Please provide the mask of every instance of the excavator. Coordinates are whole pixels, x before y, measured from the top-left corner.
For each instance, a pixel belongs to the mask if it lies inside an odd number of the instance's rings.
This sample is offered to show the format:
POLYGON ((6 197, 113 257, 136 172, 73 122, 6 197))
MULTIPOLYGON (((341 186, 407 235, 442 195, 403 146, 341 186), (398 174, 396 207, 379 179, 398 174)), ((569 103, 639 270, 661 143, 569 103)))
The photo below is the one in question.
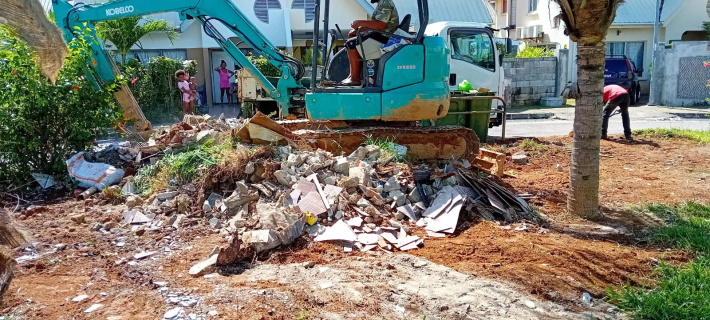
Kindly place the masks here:
MULTIPOLYGON (((305 68, 300 61, 283 53, 267 39, 264 35, 231 0, 117 0, 95 4, 87 4, 77 1, 51 0, 57 28, 49 24, 41 7, 35 0, 6 0, 10 5, 0 9, 0 19, 4 19, 41 54, 56 49, 38 62, 50 64, 53 68, 41 68, 50 79, 56 79, 57 65, 65 53, 59 48, 74 39, 76 30, 93 29, 96 22, 119 18, 165 12, 178 12, 181 20, 192 19, 200 23, 205 34, 215 40, 224 51, 246 72, 255 77, 265 93, 278 102, 280 119, 286 114, 306 120, 274 122, 262 115, 252 118, 249 124, 256 124, 295 140, 330 151, 350 152, 358 147, 366 138, 383 139, 408 147, 408 153, 422 159, 474 158, 478 151, 479 141, 472 129, 461 127, 420 127, 419 120, 439 119, 447 114, 451 100, 449 85, 449 51, 443 38, 438 36, 424 36, 429 17, 427 0, 418 0, 419 30, 410 33, 410 15, 405 16, 400 26, 401 31, 411 35, 393 50, 386 52, 380 49, 381 44, 362 40, 358 49, 363 60, 363 87, 346 87, 324 81, 318 85, 312 80, 310 87, 305 87, 298 81, 305 75, 305 68), (276 85, 272 84, 249 60, 233 42, 221 35, 216 26, 218 22, 234 33, 253 50, 256 56, 262 56, 282 72, 276 85)), ((119 73, 113 61, 100 43, 94 43, 92 57, 87 65, 87 76, 98 84, 115 80, 119 73)), ((136 120, 135 131, 146 133, 151 132, 151 124, 146 119, 128 87, 124 86, 115 92, 116 98, 125 111, 125 118, 136 120)), ((326 63, 324 79, 337 77, 334 73, 347 74, 348 66, 341 51, 326 63)), ((329 0, 317 0, 315 12, 314 43, 320 43, 320 1, 325 1, 325 17, 323 30, 327 30, 329 0)), ((357 34, 380 31, 362 29, 357 34)), ((313 78, 317 71, 313 62, 313 78)))

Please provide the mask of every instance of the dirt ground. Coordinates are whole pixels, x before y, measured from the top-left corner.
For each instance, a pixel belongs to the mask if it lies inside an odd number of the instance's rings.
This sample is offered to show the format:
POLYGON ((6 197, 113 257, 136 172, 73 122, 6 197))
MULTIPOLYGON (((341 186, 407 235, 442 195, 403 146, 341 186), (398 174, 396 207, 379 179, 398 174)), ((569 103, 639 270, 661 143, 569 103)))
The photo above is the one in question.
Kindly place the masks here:
POLYGON ((186 271, 194 264, 204 259, 215 246, 224 245, 225 239, 199 219, 192 221, 193 226, 174 231, 147 232, 139 236, 126 229, 116 228, 106 234, 90 230, 91 222, 119 221, 125 205, 103 205, 94 200, 81 201, 69 200, 21 212, 16 218, 33 235, 36 246, 15 253, 21 261, 0 313, 13 319, 160 319, 166 311, 184 304, 181 319, 344 319, 349 318, 386 319, 470 319, 489 318, 562 319, 595 317, 618 318, 618 314, 601 300, 607 287, 629 283, 642 283, 659 259, 683 262, 688 258, 684 253, 660 250, 642 242, 641 229, 662 223, 651 217, 630 215, 623 210, 629 206, 644 202, 678 203, 687 200, 709 202, 710 147, 677 140, 640 139, 634 142, 602 141, 601 180, 600 200, 606 217, 596 222, 569 216, 564 209, 568 179, 571 137, 538 139, 547 149, 529 154, 530 165, 513 165, 510 156, 520 147, 508 147, 507 171, 516 174, 499 181, 520 193, 530 193, 535 197, 529 201, 548 217, 549 225, 540 227, 526 223, 527 231, 514 231, 524 223, 507 226, 485 221, 465 222, 454 237, 426 239, 424 247, 404 253, 344 253, 338 245, 311 242, 302 238, 291 246, 259 257, 253 264, 245 263, 220 269, 205 277, 191 278, 186 271), (68 215, 85 212, 86 223, 71 222, 68 215), (582 292, 589 292, 595 300, 592 308, 581 301, 582 292), (154 255, 142 260, 131 259, 137 252, 156 251, 154 255), (93 304, 103 305, 91 313, 83 312, 93 304), (89 296, 77 303, 70 300, 82 294, 89 296), (308 260, 317 263, 311 269, 301 265, 308 260), (29 254, 34 259, 22 261, 29 254))

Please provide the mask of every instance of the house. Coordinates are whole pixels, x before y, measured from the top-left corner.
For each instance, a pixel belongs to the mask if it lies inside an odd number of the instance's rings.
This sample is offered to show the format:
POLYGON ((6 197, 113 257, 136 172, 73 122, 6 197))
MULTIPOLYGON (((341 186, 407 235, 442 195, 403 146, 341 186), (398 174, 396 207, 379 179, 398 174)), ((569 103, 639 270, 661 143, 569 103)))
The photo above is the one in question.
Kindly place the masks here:
MULTIPOLYGON (((510 31, 510 38, 522 41, 527 45, 551 49, 575 47, 564 33, 564 24, 559 17, 560 7, 552 0, 492 0, 495 4, 496 19, 495 24, 498 29, 515 24, 515 29, 510 31)), ((650 75, 649 69, 652 59, 652 46, 656 0, 625 0, 619 7, 614 21, 608 31, 606 39, 607 45, 607 54, 626 55, 639 69, 643 69, 640 80, 648 80, 650 75)), ((698 41, 707 39, 702 27, 702 22, 710 20, 710 2, 706 0, 663 0, 658 39, 661 43, 671 43, 675 41, 698 41)), ((642 81, 642 92, 648 93, 649 81, 642 81)))

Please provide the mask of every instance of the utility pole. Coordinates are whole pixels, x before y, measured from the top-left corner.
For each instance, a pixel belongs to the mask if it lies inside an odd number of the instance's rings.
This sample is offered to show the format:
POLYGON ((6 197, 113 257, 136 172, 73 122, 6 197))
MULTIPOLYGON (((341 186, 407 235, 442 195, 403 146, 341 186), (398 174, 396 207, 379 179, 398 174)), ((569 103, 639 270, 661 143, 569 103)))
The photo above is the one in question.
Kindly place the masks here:
MULTIPOLYGON (((657 56, 658 36, 662 6, 662 0, 656 0, 656 7, 654 21, 654 26, 652 52, 652 69, 654 66, 658 70, 657 56)), ((657 74, 659 72, 654 72, 650 69, 650 84, 649 105, 657 105, 658 103, 657 99, 658 89, 657 81, 659 81, 657 74)))

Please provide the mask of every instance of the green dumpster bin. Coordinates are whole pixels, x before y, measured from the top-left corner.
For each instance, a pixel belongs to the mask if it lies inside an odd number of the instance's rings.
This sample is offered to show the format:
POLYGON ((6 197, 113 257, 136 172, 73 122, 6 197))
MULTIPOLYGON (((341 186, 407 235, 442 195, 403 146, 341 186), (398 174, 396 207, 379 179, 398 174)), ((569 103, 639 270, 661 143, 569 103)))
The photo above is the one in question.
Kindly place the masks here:
MULTIPOLYGON (((474 114, 448 114, 442 118, 434 120, 435 126, 461 126, 469 128, 473 130, 481 142, 486 142, 488 133, 490 118, 490 113, 478 113, 474 114)), ((494 92, 480 93, 465 93, 458 91, 452 91, 452 96, 448 113, 456 112, 477 111, 491 111, 492 100, 485 99, 469 100, 465 99, 466 97, 479 96, 495 96, 494 92)), ((422 120, 422 126, 431 126, 431 120, 422 120)))

